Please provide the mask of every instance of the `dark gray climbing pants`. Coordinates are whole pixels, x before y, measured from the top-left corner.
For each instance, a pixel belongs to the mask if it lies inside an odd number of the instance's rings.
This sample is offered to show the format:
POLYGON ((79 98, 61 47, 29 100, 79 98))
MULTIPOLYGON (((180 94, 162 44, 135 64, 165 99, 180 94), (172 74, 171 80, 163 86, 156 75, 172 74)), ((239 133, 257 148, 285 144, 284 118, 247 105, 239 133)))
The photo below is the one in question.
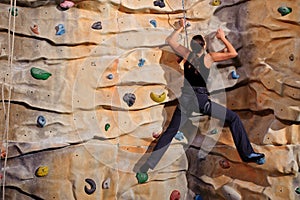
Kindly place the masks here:
POLYGON ((206 88, 200 87, 194 87, 190 89, 183 88, 181 97, 179 99, 179 105, 177 106, 170 123, 168 127, 162 134, 152 152, 150 156, 147 160, 147 163, 152 170, 155 167, 169 146, 173 138, 176 134, 181 126, 183 126, 189 117, 192 112, 199 112, 205 115, 208 115, 228 123, 230 128, 235 145, 240 156, 243 159, 244 156, 249 155, 254 152, 252 147, 249 141, 247 134, 241 121, 238 115, 234 112, 217 103, 210 101, 206 88))

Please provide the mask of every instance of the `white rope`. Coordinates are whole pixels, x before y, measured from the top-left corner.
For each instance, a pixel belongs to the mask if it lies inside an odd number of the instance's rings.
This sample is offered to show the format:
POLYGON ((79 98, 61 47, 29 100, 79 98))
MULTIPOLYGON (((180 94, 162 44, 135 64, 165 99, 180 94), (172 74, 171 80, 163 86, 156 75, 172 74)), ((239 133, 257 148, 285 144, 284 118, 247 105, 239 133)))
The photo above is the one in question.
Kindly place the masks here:
MULTIPOLYGON (((5 198, 5 192, 6 172, 7 165, 8 147, 9 124, 10 114, 11 93, 12 87, 11 88, 12 82, 12 70, 13 60, 14 50, 15 34, 16 14, 17 16, 16 5, 16 0, 11 0, 10 2, 10 6, 11 10, 9 11, 9 15, 8 36, 8 51, 9 49, 8 58, 8 64, 9 68, 8 77, 8 100, 7 111, 5 108, 5 104, 3 103, 4 106, 5 126, 4 136, 6 145, 5 146, 5 156, 3 172, 3 178, 2 199, 4 200, 5 198), (13 18, 12 37, 12 41, 10 36, 11 28, 11 21, 12 11, 13 13, 13 18)), ((2 89, 2 100, 4 103, 4 89, 2 89)), ((1 150, 2 152, 2 147, 1 150)))
POLYGON ((185 4, 184 0, 182 0, 183 15, 184 21, 184 27, 186 39, 186 45, 188 49, 189 47, 188 39, 187 26, 186 28, 187 24, 186 15, 185 5, 183 4, 185 4))

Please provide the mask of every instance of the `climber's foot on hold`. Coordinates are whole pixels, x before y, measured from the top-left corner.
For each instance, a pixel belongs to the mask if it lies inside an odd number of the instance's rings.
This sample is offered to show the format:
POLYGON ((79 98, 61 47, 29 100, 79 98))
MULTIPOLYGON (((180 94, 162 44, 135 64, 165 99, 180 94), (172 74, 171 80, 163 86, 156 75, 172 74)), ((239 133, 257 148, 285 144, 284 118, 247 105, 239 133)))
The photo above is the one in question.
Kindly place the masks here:
POLYGON ((244 157, 243 160, 245 162, 254 162, 260 165, 264 164, 265 162, 265 155, 261 153, 256 153, 254 152, 249 155, 244 157))

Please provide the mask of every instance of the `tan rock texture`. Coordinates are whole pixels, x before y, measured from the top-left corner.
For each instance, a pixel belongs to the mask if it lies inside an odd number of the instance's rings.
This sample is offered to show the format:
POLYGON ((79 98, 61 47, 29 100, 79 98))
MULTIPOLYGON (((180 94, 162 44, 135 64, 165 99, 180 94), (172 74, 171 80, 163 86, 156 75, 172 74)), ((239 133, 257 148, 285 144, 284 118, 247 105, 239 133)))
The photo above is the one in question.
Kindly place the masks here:
POLYGON ((223 0, 219 6, 213 6, 211 0, 164 0, 165 8, 156 7, 153 0, 76 0, 74 6, 66 10, 59 9, 60 1, 19 0, 15 1, 0 1, 0 61, 1 109, 0 119, 1 149, 1 198, 22 200, 33 199, 87 199, 128 200, 169 199, 173 190, 179 190, 182 200, 193 200, 198 194, 205 200, 252 199, 292 200, 300 198, 295 190, 300 186, 299 168, 300 164, 300 69, 300 38, 300 1, 280 0, 223 0), (266 163, 262 165, 243 163, 239 157, 234 145, 229 128, 216 120, 196 113, 182 130, 185 137, 181 141, 174 139, 166 153, 155 169, 149 171, 147 183, 139 184, 135 176, 138 168, 156 143, 153 133, 160 132, 168 125, 177 102, 183 80, 182 65, 176 62, 177 57, 164 40, 173 30, 173 23, 184 16, 183 5, 190 25, 180 36, 180 43, 187 46, 186 40, 199 33, 206 36, 209 51, 219 51, 225 47, 213 36, 220 26, 239 53, 236 59, 216 64, 212 70, 209 86, 214 100, 237 112, 243 121, 253 147, 266 155, 266 163), (30 72, 32 67, 43 69, 52 74, 47 80, 34 79, 30 72), (150 98, 151 91, 157 94, 165 92, 167 96, 164 101, 157 103, 150 98), (136 95, 134 103, 130 106, 122 99, 128 93, 136 95), (45 176, 36 176, 37 168, 47 166, 49 170, 45 176), (283 16, 277 11, 281 7, 291 7, 293 12, 283 16), (40 115, 45 117, 46 123, 44 127, 37 126, 37 119, 40 115), (91 179, 95 184, 95 191, 89 195, 85 190, 93 190, 87 179, 91 179), (65 28, 65 34, 57 35, 58 25, 65 28), (110 178, 109 188, 103 188, 101 184, 110 178), (101 22, 101 29, 92 29, 95 22, 101 22), (231 78, 232 70, 237 72, 239 79, 231 78))

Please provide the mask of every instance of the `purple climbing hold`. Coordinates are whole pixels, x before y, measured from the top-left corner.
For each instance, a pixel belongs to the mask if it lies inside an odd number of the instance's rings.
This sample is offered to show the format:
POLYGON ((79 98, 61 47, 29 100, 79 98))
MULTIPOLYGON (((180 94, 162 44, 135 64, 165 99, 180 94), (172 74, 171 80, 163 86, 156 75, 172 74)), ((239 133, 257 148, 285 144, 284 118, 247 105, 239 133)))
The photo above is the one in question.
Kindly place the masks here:
POLYGON ((156 6, 157 6, 161 8, 165 7, 165 4, 163 0, 156 0, 153 2, 155 7, 156 6))
POLYGON ((131 107, 135 102, 136 98, 134 94, 132 93, 127 93, 123 96, 123 100, 126 102, 129 107, 131 107))
POLYGON ((60 24, 55 27, 56 31, 56 35, 63 35, 65 33, 65 29, 63 24, 60 24))
POLYGON ((240 76, 235 72, 237 71, 232 71, 231 75, 233 79, 238 79, 240 76))
POLYGON ((103 29, 102 28, 102 25, 100 21, 97 21, 99 22, 95 22, 92 26, 92 29, 99 30, 103 29))

